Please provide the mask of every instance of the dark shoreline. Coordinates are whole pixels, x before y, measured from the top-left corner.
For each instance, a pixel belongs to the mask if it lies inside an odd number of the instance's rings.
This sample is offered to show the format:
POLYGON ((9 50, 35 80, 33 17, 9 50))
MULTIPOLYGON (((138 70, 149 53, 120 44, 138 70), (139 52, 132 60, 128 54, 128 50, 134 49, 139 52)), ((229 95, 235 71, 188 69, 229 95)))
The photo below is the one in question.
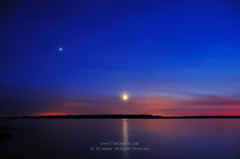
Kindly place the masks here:
POLYGON ((152 115, 138 114, 140 115, 134 114, 100 114, 92 115, 89 114, 85 115, 58 115, 40 116, 0 116, 0 119, 240 119, 240 116, 164 116, 152 115))

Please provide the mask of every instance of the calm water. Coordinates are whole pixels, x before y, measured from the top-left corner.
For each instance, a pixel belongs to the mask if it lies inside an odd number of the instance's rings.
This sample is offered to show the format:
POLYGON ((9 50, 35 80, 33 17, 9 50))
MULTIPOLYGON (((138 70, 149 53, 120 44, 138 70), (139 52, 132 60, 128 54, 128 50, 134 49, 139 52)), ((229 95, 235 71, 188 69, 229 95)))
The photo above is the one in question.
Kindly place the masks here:
POLYGON ((24 120, 0 120, 0 127, 0 155, 12 158, 37 159, 46 159, 50 158, 63 159, 75 158, 84 159, 90 158, 95 159, 101 158, 108 159, 132 159, 136 158, 157 159, 177 159, 181 158, 188 159, 211 159, 215 158, 230 159, 240 159, 240 120, 236 119, 197 119, 157 120, 158 119, 149 120, 129 119, 131 120, 108 119, 26 119, 24 120))

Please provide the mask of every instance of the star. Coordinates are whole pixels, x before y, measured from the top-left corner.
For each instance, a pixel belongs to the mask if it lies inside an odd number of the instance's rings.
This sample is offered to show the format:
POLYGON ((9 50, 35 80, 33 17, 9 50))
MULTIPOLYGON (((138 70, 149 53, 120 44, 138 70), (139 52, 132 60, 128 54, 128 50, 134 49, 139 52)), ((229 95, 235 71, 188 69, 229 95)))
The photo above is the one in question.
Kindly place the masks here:
POLYGON ((58 49, 59 52, 62 52, 63 50, 62 46, 61 48, 60 46, 58 49))

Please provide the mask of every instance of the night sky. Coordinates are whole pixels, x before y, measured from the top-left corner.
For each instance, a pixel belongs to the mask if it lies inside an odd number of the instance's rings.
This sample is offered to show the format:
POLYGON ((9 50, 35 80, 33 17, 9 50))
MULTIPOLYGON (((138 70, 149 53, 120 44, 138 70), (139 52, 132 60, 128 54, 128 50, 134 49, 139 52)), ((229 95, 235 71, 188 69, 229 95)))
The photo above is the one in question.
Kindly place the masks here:
POLYGON ((138 113, 172 115, 240 115, 240 4, 237 0, 203 0, 199 1, 187 0, 116 0, 61 0, 55 1, 43 0, 39 1, 25 0, 21 1, 13 0, 0 2, 0 115, 55 113, 86 113, 90 114, 103 113, 138 113), (122 93, 128 93, 130 97, 128 101, 122 101, 120 97, 122 93))

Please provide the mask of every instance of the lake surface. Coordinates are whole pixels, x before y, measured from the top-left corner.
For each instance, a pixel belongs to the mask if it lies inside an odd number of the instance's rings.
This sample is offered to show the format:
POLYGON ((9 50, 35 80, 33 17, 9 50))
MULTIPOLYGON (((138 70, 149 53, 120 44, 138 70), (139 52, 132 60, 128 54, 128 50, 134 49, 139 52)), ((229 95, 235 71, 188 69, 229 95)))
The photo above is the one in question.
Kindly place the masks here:
POLYGON ((116 119, 24 119, 22 120, 0 120, 0 154, 9 158, 40 159, 56 158, 57 159, 68 159, 72 158, 83 159, 136 159, 140 158, 147 159, 177 159, 181 158, 188 159, 211 159, 215 158, 222 159, 240 159, 240 119, 130 119, 126 120, 116 119))

